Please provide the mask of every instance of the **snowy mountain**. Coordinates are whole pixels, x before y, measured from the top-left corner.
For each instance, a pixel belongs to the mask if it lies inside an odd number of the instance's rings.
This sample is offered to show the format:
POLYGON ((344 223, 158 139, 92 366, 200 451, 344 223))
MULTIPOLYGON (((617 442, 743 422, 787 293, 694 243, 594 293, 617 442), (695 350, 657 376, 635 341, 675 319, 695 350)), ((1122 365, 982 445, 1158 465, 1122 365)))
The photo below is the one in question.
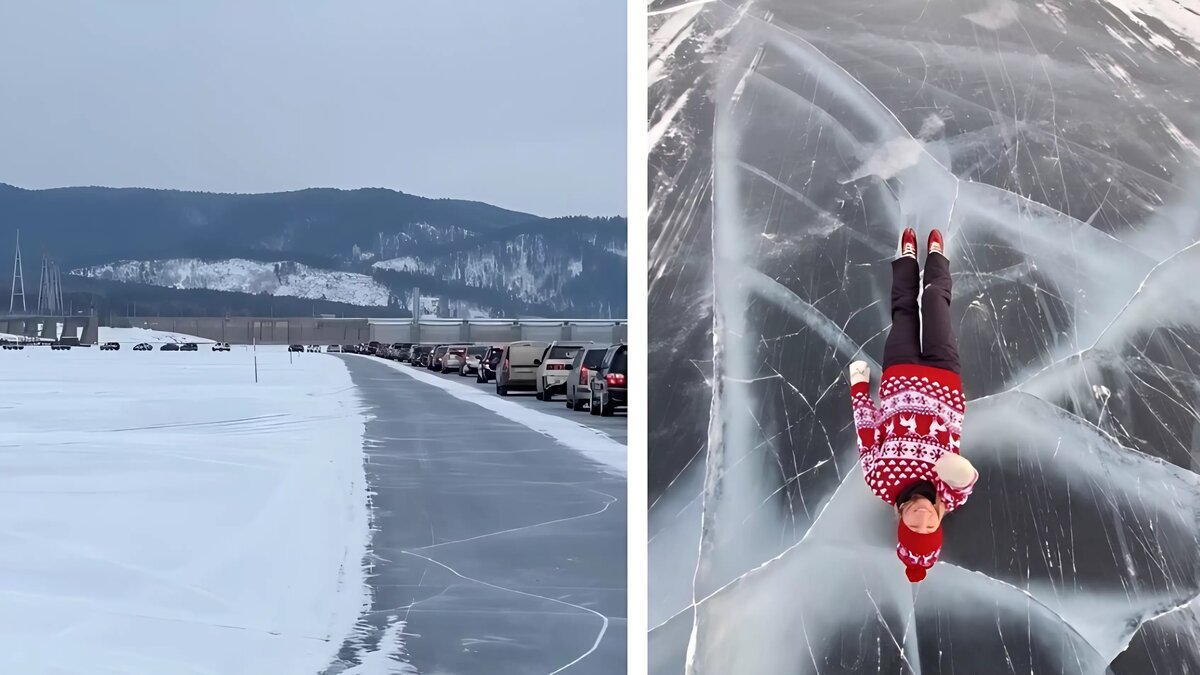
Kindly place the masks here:
POLYGON ((203 289, 324 300, 368 307, 387 306, 391 294, 386 286, 363 274, 318 269, 294 262, 278 262, 272 263, 241 259, 206 261, 195 259, 170 259, 145 261, 125 261, 73 270, 71 274, 83 277, 128 283, 132 282, 177 289, 203 289))
POLYGON ((579 217, 548 219, 475 202, 425 198, 382 189, 344 190, 318 189, 259 195, 197 193, 165 190, 90 188, 28 190, 0 184, 0 249, 14 239, 19 225, 24 252, 44 252, 74 274, 63 281, 74 305, 102 306, 116 312, 211 314, 293 313, 297 311, 351 315, 407 316, 414 287, 429 299, 422 313, 504 316, 524 315, 623 318, 626 311, 626 219, 579 217))
POLYGON ((487 242, 475 240, 468 246, 424 256, 407 255, 375 262, 372 269, 427 276, 444 282, 460 284, 467 287, 495 289, 522 303, 545 306, 557 311, 570 310, 579 298, 575 287, 589 283, 604 284, 625 273, 624 238, 594 236, 589 239, 565 237, 560 233, 544 233, 522 232, 513 236, 487 242))

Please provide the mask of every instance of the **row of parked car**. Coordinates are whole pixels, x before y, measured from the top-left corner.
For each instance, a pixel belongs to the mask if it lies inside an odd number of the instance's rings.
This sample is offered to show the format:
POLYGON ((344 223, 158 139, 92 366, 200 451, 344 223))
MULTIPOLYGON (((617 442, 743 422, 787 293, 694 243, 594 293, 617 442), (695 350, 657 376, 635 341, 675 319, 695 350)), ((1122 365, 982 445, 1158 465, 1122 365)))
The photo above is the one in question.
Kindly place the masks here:
MULTIPOLYGON (((163 343, 160 347, 160 351, 199 351, 199 345, 195 343, 163 343)), ((75 339, 74 341, 55 341, 48 344, 52 350, 69 350, 73 347, 87 347, 91 345, 78 343, 75 339)), ((99 351, 117 351, 121 349, 121 344, 117 342, 104 342, 99 347, 99 351)), ((1 346, 5 350, 22 350, 26 347, 24 343, 17 343, 3 342, 1 346)), ((215 352, 231 351, 229 343, 213 343, 210 349, 215 352)), ((133 351, 153 351, 154 347, 149 343, 139 343, 132 348, 133 351)))
POLYGON ((372 342, 361 345, 331 346, 326 350, 371 355, 442 373, 474 378, 478 384, 494 382, 497 395, 506 396, 515 391, 535 391, 537 400, 552 401, 561 394, 568 408, 578 411, 587 408, 592 415, 612 416, 618 409, 627 409, 627 345, 564 341, 520 341, 508 343, 484 344, 388 344, 372 342))
MULTIPOLYGON (((196 343, 164 343, 159 346, 159 351, 199 351, 199 345, 196 343)), ((223 343, 219 342, 211 344, 211 351, 218 352, 226 352, 231 351, 230 343, 223 343)), ((121 344, 117 342, 107 342, 100 345, 100 351, 117 351, 121 349, 121 344)), ((153 345, 149 343, 139 343, 133 347, 133 351, 154 351, 153 345)))

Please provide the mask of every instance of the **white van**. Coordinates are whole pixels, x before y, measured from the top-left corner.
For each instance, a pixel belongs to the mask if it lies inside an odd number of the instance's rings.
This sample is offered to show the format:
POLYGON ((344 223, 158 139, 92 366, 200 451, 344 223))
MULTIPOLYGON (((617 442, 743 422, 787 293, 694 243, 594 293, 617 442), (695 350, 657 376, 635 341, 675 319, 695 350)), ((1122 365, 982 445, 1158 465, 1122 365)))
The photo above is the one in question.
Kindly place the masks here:
POLYGON ((501 396, 507 396, 510 390, 522 390, 535 391, 537 387, 537 372, 543 355, 550 343, 535 341, 519 341, 506 345, 496 372, 496 393, 501 396))

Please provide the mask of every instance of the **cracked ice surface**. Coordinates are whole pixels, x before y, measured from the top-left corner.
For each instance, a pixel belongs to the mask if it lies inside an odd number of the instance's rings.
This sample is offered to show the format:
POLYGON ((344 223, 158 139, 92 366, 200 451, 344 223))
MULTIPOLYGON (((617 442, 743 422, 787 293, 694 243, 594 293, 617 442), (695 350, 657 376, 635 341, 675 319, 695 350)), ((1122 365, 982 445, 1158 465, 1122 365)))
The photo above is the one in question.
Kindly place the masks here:
POLYGON ((1200 674, 1200 492, 1197 459, 1200 387, 1200 153, 1198 16, 1183 3, 978 0, 679 2, 650 5, 650 313, 651 367, 650 673, 1114 673, 1200 674), (984 476, 967 506, 949 518, 942 561, 919 586, 909 585, 894 554, 894 520, 861 481, 844 371, 854 357, 878 362, 888 325, 887 287, 896 238, 904 226, 945 231, 956 283, 953 311, 969 399, 962 447, 984 476))

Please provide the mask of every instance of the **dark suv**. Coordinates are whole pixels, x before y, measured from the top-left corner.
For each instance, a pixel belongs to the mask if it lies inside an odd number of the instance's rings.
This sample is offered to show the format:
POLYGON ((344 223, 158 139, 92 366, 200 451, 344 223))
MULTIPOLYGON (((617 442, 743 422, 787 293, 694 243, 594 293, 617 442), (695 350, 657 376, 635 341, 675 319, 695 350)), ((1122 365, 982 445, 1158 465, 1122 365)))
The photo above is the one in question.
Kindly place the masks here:
POLYGON ((478 383, 486 383, 496 379, 496 370, 503 356, 504 346, 491 346, 481 359, 476 375, 478 383))
POLYGON ((396 361, 407 361, 409 358, 412 345, 409 343, 395 343, 390 346, 392 350, 389 355, 389 358, 396 361))
POLYGON ((610 347, 592 379, 589 412, 594 415, 612 416, 617 408, 627 409, 627 345, 623 344, 610 347))

